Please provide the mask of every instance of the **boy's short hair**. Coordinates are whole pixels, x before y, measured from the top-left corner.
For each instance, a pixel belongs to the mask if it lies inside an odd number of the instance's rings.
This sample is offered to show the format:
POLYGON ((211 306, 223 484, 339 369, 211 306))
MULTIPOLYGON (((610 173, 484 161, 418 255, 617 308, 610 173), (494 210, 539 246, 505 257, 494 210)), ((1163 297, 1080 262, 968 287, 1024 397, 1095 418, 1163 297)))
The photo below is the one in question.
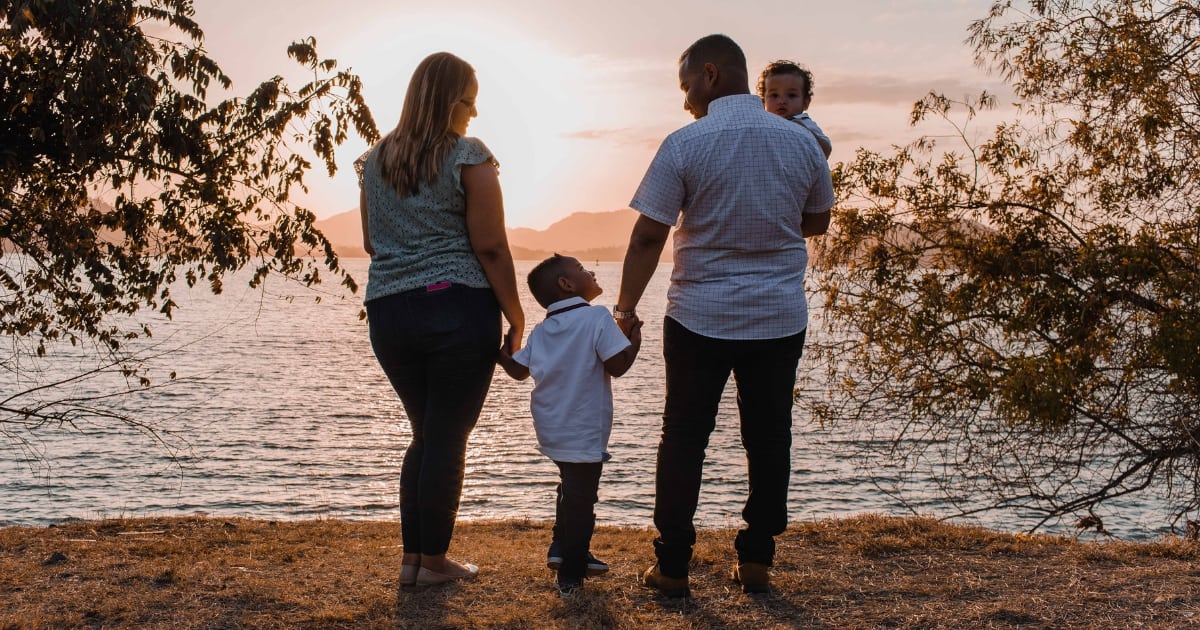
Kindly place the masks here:
POLYGON ((813 75, 808 69, 797 63, 789 60, 776 60, 768 64, 760 74, 756 87, 759 98, 765 98, 765 82, 768 77, 783 74, 793 74, 803 77, 805 81, 804 97, 811 100, 813 93, 813 75))
POLYGON ((527 283, 533 295, 539 304, 545 308, 557 300, 558 294, 558 279, 564 275, 564 264, 567 258, 556 253, 541 262, 531 270, 527 277, 527 283))

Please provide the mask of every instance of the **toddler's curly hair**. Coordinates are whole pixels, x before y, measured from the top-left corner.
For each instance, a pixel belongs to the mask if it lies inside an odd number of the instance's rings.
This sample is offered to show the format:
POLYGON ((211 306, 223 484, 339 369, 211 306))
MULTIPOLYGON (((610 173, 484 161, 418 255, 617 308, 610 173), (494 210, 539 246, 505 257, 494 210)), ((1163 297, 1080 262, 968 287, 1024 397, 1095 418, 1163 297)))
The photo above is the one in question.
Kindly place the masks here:
POLYGON ((768 77, 783 74, 793 74, 803 77, 805 81, 804 97, 808 99, 812 99, 813 89, 813 75, 808 69, 797 63, 789 60, 776 60, 768 64, 761 73, 757 82, 757 93, 760 98, 765 98, 765 82, 768 77))

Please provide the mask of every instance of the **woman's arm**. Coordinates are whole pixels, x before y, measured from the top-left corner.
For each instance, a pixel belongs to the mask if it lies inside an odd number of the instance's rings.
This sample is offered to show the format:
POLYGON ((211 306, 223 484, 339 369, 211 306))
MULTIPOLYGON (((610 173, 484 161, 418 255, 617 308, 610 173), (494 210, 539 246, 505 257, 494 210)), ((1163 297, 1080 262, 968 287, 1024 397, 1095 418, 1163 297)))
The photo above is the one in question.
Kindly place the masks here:
POLYGON ((370 256, 374 256, 374 250, 370 240, 368 216, 367 203, 367 199, 365 189, 360 188, 360 197, 359 204, 362 233, 363 247, 366 253, 370 256))
POLYGON ((525 318, 518 294, 514 266, 505 231, 502 194, 495 165, 486 162, 479 164, 462 166, 461 179, 466 195, 466 220, 468 235, 472 248, 495 294, 501 309, 510 327, 505 339, 506 350, 511 355, 521 347, 525 318))

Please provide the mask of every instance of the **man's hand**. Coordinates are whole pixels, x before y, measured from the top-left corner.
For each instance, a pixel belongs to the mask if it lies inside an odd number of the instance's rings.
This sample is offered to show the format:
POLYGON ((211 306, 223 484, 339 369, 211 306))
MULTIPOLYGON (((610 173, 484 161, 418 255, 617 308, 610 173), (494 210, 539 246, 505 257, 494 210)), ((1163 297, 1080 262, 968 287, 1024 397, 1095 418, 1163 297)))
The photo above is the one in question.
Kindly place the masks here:
POLYGON ((632 339, 631 334, 636 330, 640 329, 643 322, 640 318, 635 315, 633 316, 615 320, 622 333, 628 338, 632 339))
POLYGON ((634 317, 631 329, 625 333, 630 342, 635 354, 640 348, 642 341, 642 335, 641 330, 644 323, 640 318, 634 317))

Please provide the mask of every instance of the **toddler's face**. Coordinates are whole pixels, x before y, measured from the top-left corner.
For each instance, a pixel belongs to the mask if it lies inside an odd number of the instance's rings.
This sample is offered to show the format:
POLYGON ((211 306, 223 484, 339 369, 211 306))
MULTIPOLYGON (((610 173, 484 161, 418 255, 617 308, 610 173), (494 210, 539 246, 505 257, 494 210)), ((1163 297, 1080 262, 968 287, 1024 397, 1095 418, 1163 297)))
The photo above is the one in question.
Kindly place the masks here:
POLYGON ((594 272, 588 270, 576 259, 572 258, 564 262, 564 266, 566 270, 565 277, 572 287, 575 293, 589 302, 602 294, 602 289, 597 282, 594 272))
POLYGON ((810 100, 805 97, 805 78, 795 74, 777 74, 766 77, 764 84, 764 106, 766 110, 783 117, 789 118, 803 112, 807 109, 810 100))

